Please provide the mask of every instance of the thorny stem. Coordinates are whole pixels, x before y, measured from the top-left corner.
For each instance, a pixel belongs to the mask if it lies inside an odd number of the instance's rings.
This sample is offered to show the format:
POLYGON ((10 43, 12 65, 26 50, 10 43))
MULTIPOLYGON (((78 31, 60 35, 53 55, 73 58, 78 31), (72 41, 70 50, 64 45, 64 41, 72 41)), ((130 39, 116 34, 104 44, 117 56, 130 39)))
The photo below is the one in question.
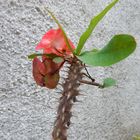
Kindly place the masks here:
POLYGON ((53 131, 52 136, 53 136, 53 140, 67 140, 67 130, 71 124, 70 119, 72 116, 72 114, 71 109, 75 101, 76 102, 77 102, 77 98, 76 97, 80 94, 78 89, 80 85, 80 81, 82 80, 82 70, 84 67, 82 63, 75 57, 74 57, 72 61, 71 63, 70 61, 70 67, 68 73, 68 77, 66 79, 64 84, 62 84, 63 89, 62 96, 59 101, 59 104, 57 112, 57 118, 55 122, 53 131))
POLYGON ((72 112, 71 110, 74 103, 74 102, 78 102, 77 97, 79 95, 81 95, 78 89, 81 83, 97 86, 100 88, 103 88, 103 85, 100 84, 95 82, 95 81, 89 74, 89 73, 86 74, 81 71, 85 68, 85 65, 75 57, 70 61, 66 61, 69 62, 70 66, 68 71, 68 75, 64 82, 61 86, 63 87, 62 94, 62 95, 59 100, 59 105, 57 111, 57 116, 56 120, 54 124, 54 128, 52 134, 53 139, 51 140, 67 140, 67 130, 69 127, 71 123, 70 120, 72 116, 72 112), (83 76, 83 74, 88 77, 91 81, 82 80, 83 76))

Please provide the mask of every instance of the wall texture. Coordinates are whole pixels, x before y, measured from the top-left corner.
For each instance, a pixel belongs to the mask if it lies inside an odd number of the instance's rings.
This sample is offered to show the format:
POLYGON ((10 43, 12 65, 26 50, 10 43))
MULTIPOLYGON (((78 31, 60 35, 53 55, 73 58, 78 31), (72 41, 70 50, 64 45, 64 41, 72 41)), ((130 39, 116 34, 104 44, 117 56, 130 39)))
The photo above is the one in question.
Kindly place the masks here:
MULTIPOLYGON (((47 6, 50 10, 54 12, 75 44, 77 44, 79 37, 87 26, 91 18, 104 8, 112 0, 0 0, 0 140, 51 140, 51 131, 56 114, 56 108, 58 104, 58 100, 59 94, 55 93, 56 90, 48 90, 36 86, 31 73, 31 61, 27 60, 27 55, 33 52, 36 45, 46 31, 51 28, 56 27, 56 25, 47 14, 44 17, 39 10, 40 7, 47 6)), ((125 33, 134 35, 138 43, 138 47, 134 54, 127 59, 120 63, 108 68, 89 68, 90 74, 100 82, 104 77, 108 77, 110 76, 116 78, 118 82, 117 86, 109 89, 101 90, 91 86, 83 86, 82 91, 85 96, 78 97, 82 102, 75 105, 73 109, 73 113, 72 124, 69 131, 69 140, 132 140, 132 136, 135 134, 140 134, 140 51, 139 47, 140 29, 140 0, 121 0, 107 15, 98 26, 91 37, 86 44, 87 48, 97 47, 98 48, 104 46, 114 34, 125 33)))

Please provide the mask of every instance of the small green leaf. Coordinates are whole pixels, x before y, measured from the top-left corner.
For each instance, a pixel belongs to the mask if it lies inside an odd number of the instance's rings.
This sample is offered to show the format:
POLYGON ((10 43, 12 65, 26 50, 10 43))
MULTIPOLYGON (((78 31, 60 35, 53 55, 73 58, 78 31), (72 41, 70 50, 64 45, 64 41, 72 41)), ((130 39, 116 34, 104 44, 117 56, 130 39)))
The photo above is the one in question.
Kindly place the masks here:
POLYGON ((30 55, 28 55, 28 59, 33 59, 38 56, 42 56, 44 54, 38 54, 34 53, 30 55))
POLYGON ((53 60, 53 62, 58 63, 60 63, 64 61, 64 59, 60 57, 55 57, 53 60))
POLYGON ((104 88, 114 86, 116 84, 116 80, 115 80, 111 78, 106 78, 105 80, 104 78, 103 85, 104 88))
POLYGON ((84 46, 85 43, 92 33, 94 29, 97 25, 103 18, 106 14, 119 0, 115 0, 107 6, 104 10, 92 19, 87 29, 82 35, 80 38, 76 51, 76 54, 79 55, 81 51, 84 46))
POLYGON ((98 52, 99 50, 95 48, 90 51, 94 52, 98 52))
POLYGON ((94 52, 98 52, 100 50, 95 48, 90 51, 87 51, 81 52, 81 55, 85 53, 94 52))
POLYGON ((54 54, 43 54, 39 53, 41 54, 34 53, 30 55, 28 55, 28 59, 33 59, 38 56, 46 56, 47 58, 51 58, 52 59, 58 56, 54 54))
POLYGON ((133 136, 134 140, 140 140, 140 136, 134 136, 134 138, 133 136))
POLYGON ((82 53, 80 56, 77 56, 80 60, 86 64, 93 66, 109 66, 118 62, 126 58, 127 57, 135 50, 136 46, 136 42, 134 38, 130 35, 126 35, 122 34, 123 35, 115 35, 111 40, 104 48, 99 51, 95 52, 96 51, 91 51, 82 53))

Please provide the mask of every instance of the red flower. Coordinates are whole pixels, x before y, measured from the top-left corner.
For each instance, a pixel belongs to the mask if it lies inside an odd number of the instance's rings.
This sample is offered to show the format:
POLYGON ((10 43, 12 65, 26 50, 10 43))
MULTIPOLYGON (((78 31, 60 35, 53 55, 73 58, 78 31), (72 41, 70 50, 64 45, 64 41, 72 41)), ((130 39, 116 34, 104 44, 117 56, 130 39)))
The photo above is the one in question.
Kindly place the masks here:
MULTIPOLYGON (((48 58, 48 56, 43 56, 42 59, 42 63, 36 56, 33 61, 33 76, 35 80, 38 85, 52 89, 56 87, 59 81, 59 71, 61 67, 64 63, 64 61, 58 64, 58 63, 53 62, 53 58, 48 58)), ((68 56, 69 57, 72 53, 69 49, 67 45, 66 44, 64 36, 62 31, 60 30, 62 29, 50 29, 42 38, 42 39, 36 48, 36 50, 43 49, 43 53, 46 54, 50 54, 58 56, 60 56, 63 58, 68 56)), ((74 51, 75 46, 73 44, 70 40, 68 40, 71 47, 74 51)))
POLYGON ((46 87, 52 89, 56 87, 59 81, 59 71, 64 62, 62 62, 58 64, 53 62, 52 59, 51 59, 44 57, 42 59, 42 63, 37 57, 33 59, 33 76, 37 84, 43 87, 46 87))
MULTIPOLYGON (((61 30, 61 29, 52 29, 50 30, 46 33, 45 34, 42 38, 42 39, 36 48, 36 50, 43 49, 44 53, 49 54, 55 54, 59 56, 69 55, 73 54, 72 53, 69 49, 65 42, 64 36, 62 31, 61 30)), ((69 42, 69 43, 72 49, 76 48, 75 47, 71 41, 70 39, 69 42)))

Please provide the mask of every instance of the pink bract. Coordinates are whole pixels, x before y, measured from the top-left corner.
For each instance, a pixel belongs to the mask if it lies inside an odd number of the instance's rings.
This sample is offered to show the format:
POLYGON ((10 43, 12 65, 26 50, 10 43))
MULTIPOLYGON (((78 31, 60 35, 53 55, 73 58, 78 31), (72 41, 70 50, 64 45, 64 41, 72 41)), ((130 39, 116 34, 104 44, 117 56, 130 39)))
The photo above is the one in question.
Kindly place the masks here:
POLYGON ((56 87, 59 81, 59 71, 64 62, 58 63, 58 64, 53 62, 53 60, 46 57, 45 59, 43 56, 42 61, 42 63, 36 56, 33 60, 33 75, 35 82, 36 80, 37 85, 39 85, 43 87, 46 87, 52 89, 56 87))
MULTIPOLYGON (((55 54, 59 56, 69 55, 73 54, 72 53, 66 44, 64 36, 62 31, 60 30, 62 29, 52 29, 47 32, 45 34, 42 38, 42 39, 38 45, 37 44, 36 50, 43 49, 43 53, 49 54, 53 53, 51 54, 55 54)), ((73 50, 75 49, 75 47, 71 40, 70 39, 68 40, 70 45, 73 50)))

